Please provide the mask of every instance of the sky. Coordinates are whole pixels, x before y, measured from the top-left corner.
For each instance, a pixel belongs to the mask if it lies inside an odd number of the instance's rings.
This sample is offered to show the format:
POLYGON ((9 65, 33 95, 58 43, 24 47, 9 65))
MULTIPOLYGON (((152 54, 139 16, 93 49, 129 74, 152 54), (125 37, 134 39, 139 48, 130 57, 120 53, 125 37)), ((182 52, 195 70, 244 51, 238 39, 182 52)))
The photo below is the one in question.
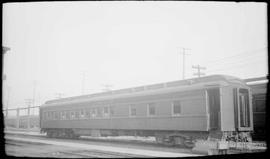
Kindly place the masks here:
POLYGON ((67 97, 100 92, 104 91, 105 85, 111 85, 111 90, 172 81, 183 79, 183 70, 185 70, 185 79, 194 78, 197 71, 191 66, 199 65, 207 69, 201 70, 205 75, 222 74, 234 76, 244 79, 246 78, 266 76, 268 72, 267 17, 267 3, 243 2, 239 3, 229 2, 194 2, 164 1, 156 2, 152 1, 144 2, 139 1, 119 2, 111 2, 94 1, 90 2, 47 2, 9 3, 3 4, 3 16, 2 45, 11 48, 4 56, 4 68, 3 73, 7 76, 3 83, 3 102, 4 108, 27 107, 26 99, 34 99, 35 105, 42 105, 46 100, 56 99, 61 93, 61 97, 67 97), (186 48, 185 62, 183 68, 183 48, 186 48))

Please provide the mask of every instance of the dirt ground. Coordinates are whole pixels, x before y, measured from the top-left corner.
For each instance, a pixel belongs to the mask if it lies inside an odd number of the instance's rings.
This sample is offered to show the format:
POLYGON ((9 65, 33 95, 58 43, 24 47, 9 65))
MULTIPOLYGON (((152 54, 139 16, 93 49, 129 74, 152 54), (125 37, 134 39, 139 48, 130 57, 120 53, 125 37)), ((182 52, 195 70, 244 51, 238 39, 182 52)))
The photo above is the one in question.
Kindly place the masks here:
POLYGON ((16 142, 9 140, 7 140, 5 146, 5 151, 7 156, 28 157, 57 157, 70 158, 75 157, 77 158, 79 156, 73 156, 69 154, 69 155, 60 152, 66 152, 78 150, 78 151, 81 149, 75 149, 73 148, 60 146, 43 144, 37 143, 30 143, 20 142, 16 141, 16 142))

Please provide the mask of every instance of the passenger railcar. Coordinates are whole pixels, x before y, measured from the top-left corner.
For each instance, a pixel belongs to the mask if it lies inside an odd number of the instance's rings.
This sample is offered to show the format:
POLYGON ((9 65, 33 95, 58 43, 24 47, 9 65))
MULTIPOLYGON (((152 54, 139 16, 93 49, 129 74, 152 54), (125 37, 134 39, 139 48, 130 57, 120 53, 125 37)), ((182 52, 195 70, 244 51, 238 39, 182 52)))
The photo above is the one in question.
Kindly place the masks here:
POLYGON ((161 143, 178 144, 183 144, 191 147, 196 139, 201 139, 214 138, 222 140, 238 140, 245 141, 250 140, 250 132, 253 131, 253 118, 250 88, 241 80, 231 76, 217 75, 203 77, 144 86, 118 90, 102 93, 66 98, 48 101, 40 107, 40 124, 42 132, 46 132, 49 137, 77 137, 83 135, 99 136, 122 135, 155 136, 157 141, 161 143))

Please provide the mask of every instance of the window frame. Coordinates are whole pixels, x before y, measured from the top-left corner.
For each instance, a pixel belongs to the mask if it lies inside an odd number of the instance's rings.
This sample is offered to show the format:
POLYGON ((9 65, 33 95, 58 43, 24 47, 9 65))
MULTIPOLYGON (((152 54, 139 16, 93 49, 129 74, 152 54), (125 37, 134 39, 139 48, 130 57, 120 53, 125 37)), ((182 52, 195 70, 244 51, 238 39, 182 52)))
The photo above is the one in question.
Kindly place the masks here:
POLYGON ((73 119, 77 120, 80 119, 80 110, 75 110, 75 118, 73 119))
POLYGON ((91 117, 91 109, 87 108, 89 109, 85 109, 85 119, 90 119, 91 117))
POLYGON ((73 110, 71 111, 70 112, 70 118, 71 120, 75 120, 75 111, 73 110))
POLYGON ((135 104, 131 104, 129 107, 129 117, 136 117, 137 115, 137 110, 135 106, 135 104), (135 115, 132 115, 132 109, 135 109, 135 115))
POLYGON ((103 107, 97 107, 96 117, 101 118, 103 117, 103 107))
POLYGON ((91 118, 96 118, 97 116, 97 108, 95 106, 93 109, 92 107, 90 111, 91 113, 91 118))
POLYGON ((56 111, 53 111, 52 114, 52 120, 56 120, 56 111))
POLYGON ((73 120, 71 117, 71 111, 64 111, 65 116, 65 120, 73 120))
POLYGON ((152 116, 156 116, 156 103, 152 102, 153 103, 148 103, 147 106, 147 116, 151 117, 152 116), (153 107, 154 109, 154 114, 150 114, 150 108, 153 107), (154 105, 151 105, 152 104, 154 105))
POLYGON ((80 109, 79 112, 79 119, 85 119, 85 110, 84 109, 80 109))
POLYGON ((110 117, 114 116, 115 114, 115 106, 113 105, 112 104, 109 108, 109 113, 110 117))
POLYGON ((182 114, 182 109, 181 100, 176 100, 172 101, 172 105, 171 103, 172 109, 172 116, 181 116, 182 114), (180 109, 180 113, 175 113, 175 102, 179 102, 180 109))
POLYGON ((108 117, 110 116, 110 107, 109 106, 105 106, 104 108, 103 106, 103 117, 107 118, 108 117), (107 113, 105 113, 105 109, 107 109, 107 113))

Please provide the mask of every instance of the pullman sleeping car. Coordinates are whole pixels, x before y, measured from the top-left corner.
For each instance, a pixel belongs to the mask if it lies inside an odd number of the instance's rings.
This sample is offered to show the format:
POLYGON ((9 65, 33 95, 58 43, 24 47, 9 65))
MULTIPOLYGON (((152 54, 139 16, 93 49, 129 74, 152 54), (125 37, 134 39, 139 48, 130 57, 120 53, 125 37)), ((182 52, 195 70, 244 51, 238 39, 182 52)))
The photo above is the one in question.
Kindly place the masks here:
POLYGON ((46 132, 48 137, 56 137, 75 138, 81 136, 112 136, 123 135, 146 136, 155 136, 157 143, 179 144, 192 147, 197 139, 207 139, 212 138, 220 140, 251 141, 250 133, 253 129, 253 118, 250 88, 242 80, 235 77, 224 75, 212 75, 203 77, 169 82, 117 90, 101 93, 79 96, 47 101, 40 109, 40 120, 41 132, 46 132))

